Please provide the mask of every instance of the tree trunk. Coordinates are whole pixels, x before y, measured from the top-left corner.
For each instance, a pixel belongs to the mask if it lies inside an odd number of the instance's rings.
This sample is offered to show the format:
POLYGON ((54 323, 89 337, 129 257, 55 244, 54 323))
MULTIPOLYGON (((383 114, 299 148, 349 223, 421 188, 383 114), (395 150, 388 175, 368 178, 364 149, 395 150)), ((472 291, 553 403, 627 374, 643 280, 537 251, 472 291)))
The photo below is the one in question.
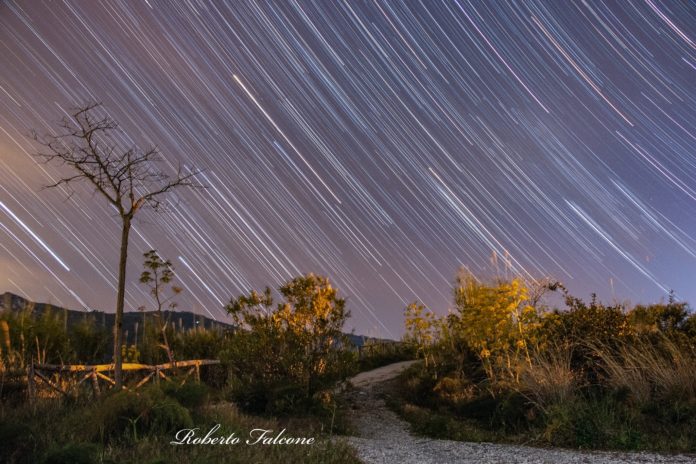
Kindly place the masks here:
POLYGON ((173 353, 169 344, 168 339, 166 332, 166 328, 169 321, 164 322, 164 316, 161 310, 159 311, 160 321, 160 328, 163 339, 164 346, 166 351, 169 362, 172 367, 176 365, 174 360, 173 353))
POLYGON ((119 265, 118 288, 114 329, 114 354, 113 359, 115 367, 114 376, 115 386, 118 391, 123 385, 122 358, 123 330, 122 332, 125 296, 126 270, 129 232, 131 225, 131 219, 127 217, 122 218, 122 228, 121 243, 119 265))

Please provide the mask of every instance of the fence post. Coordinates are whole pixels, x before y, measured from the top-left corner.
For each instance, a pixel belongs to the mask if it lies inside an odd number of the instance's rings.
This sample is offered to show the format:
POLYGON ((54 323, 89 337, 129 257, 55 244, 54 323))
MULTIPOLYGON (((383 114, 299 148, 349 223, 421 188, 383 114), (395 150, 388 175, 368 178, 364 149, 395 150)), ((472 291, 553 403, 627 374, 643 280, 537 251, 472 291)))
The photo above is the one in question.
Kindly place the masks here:
POLYGON ((96 372, 96 368, 93 368, 91 374, 92 384, 94 392, 95 398, 100 396, 100 389, 98 381, 97 373, 96 372))

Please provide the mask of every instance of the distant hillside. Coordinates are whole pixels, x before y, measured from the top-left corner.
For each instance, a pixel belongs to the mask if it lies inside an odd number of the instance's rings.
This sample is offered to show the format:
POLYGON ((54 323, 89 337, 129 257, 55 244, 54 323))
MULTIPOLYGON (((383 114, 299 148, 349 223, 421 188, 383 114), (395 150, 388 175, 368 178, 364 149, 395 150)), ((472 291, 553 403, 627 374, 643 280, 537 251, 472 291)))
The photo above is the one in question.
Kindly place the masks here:
MULTIPOLYGON (((111 329, 114 324, 115 314, 101 311, 83 311, 64 308, 48 303, 38 303, 9 292, 0 295, 0 310, 21 311, 27 311, 34 315, 40 315, 47 310, 64 314, 66 327, 88 318, 92 318, 97 325, 111 329)), ((221 330, 235 330, 234 325, 213 320, 205 316, 186 311, 163 311, 164 315, 180 330, 187 330, 197 327, 221 330)), ((126 343, 133 343, 136 330, 136 323, 140 323, 143 319, 143 312, 125 312, 123 321, 124 337, 127 333, 126 343)), ((362 346, 369 341, 391 342, 393 340, 384 340, 353 334, 345 334, 356 347, 362 346)), ((145 311, 144 315, 153 315, 156 311, 145 311)))
MULTIPOLYGON (((47 303, 39 303, 28 300, 20 296, 7 292, 0 296, 0 310, 27 311, 34 315, 40 315, 46 311, 63 314, 65 318, 65 324, 69 326, 89 318, 93 319, 97 325, 107 328, 113 327, 116 314, 99 311, 83 311, 68 309, 47 303)), ((164 315, 178 328, 182 330, 187 330, 197 327, 224 330, 233 330, 235 326, 222 322, 216 321, 207 317, 187 311, 163 311, 164 315)), ((125 312, 123 320, 124 334, 128 334, 128 344, 133 341, 136 323, 143 322, 143 312, 125 312)), ((145 315, 154 315, 156 311, 145 311, 145 315)))

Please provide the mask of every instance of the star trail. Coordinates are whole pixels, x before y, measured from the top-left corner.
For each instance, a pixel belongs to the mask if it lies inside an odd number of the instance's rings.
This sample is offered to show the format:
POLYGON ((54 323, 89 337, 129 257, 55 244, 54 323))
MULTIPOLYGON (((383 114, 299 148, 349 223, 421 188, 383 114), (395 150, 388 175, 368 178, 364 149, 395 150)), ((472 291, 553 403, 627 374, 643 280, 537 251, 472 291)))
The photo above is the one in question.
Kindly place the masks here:
POLYGON ((232 296, 267 285, 275 287, 304 272, 328 275, 348 300, 356 333, 398 338, 404 306, 417 298, 440 315, 451 306, 451 286, 460 265, 483 277, 507 272, 529 277, 554 276, 584 299, 593 291, 606 301, 655 302, 673 288, 679 298, 696 302, 696 2, 530 1, 519 2, 429 1, 120 1, 103 2, 0 1, 0 289, 70 307, 114 310, 120 224, 110 206, 87 188, 40 190, 67 173, 58 166, 41 164, 32 154, 39 150, 27 134, 56 131, 56 121, 86 101, 100 101, 122 128, 122 146, 158 145, 173 173, 177 164, 200 169, 205 190, 180 190, 164 213, 141 213, 131 234, 126 309, 133 310, 151 300, 138 281, 143 252, 154 248, 174 263, 181 286, 180 306, 225 321, 223 306, 232 296))

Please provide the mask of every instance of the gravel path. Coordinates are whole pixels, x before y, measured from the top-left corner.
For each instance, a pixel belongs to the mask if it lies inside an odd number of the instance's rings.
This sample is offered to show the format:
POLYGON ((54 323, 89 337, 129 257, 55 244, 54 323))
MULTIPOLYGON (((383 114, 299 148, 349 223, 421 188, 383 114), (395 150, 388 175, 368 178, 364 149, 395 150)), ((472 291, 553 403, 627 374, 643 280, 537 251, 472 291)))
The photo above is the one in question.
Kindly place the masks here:
POLYGON ((387 408, 382 397, 386 381, 394 378, 413 362, 401 362, 360 374, 349 381, 356 388, 348 393, 348 398, 353 407, 351 420, 359 436, 348 438, 349 442, 357 449, 358 455, 366 464, 445 464, 449 463, 476 464, 547 464, 565 463, 574 464, 587 463, 610 464, 643 463, 696 463, 696 457, 680 455, 660 455, 644 453, 600 452, 582 452, 570 450, 537 448, 513 445, 463 442, 416 437, 410 434, 408 424, 387 408))

